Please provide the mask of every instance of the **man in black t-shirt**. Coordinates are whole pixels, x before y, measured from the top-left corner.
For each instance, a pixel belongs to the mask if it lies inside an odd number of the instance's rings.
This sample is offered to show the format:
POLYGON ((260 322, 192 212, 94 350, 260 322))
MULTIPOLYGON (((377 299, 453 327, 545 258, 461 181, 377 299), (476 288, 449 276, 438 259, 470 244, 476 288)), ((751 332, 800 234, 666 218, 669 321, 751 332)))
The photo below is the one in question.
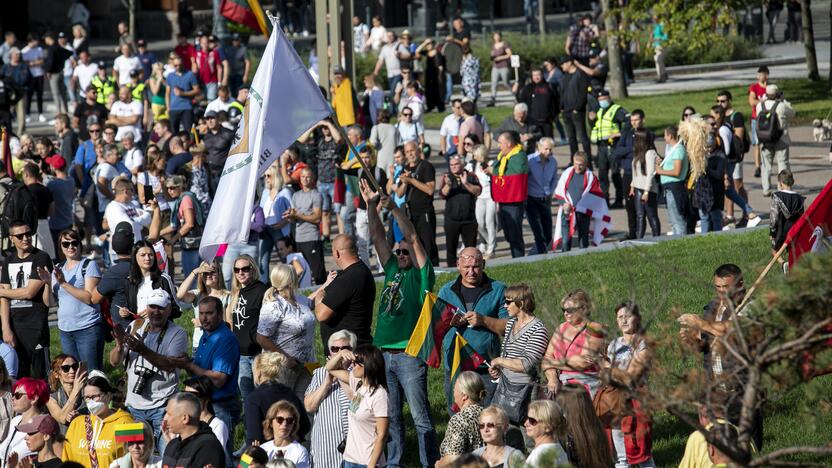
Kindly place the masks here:
POLYGON ((404 144, 404 150, 407 166, 399 178, 400 183, 396 189, 397 195, 406 197, 407 208, 411 221, 414 225, 420 240, 425 247, 434 266, 438 265, 438 251, 436 243, 436 216, 433 201, 433 197, 435 186, 435 168, 426 160, 421 159, 416 142, 412 141, 404 144))
POLYGON ((34 233, 25 222, 13 221, 10 225, 9 234, 14 247, 2 263, 2 272, 0 276, 0 319, 4 341, 15 348, 19 359, 18 378, 27 377, 45 379, 49 368, 49 345, 48 310, 43 301, 43 289, 47 281, 51 281, 52 262, 48 255, 33 246, 34 233))
POLYGON ((87 128, 90 123, 98 123, 103 125, 107 118, 109 112, 103 104, 97 102, 97 91, 95 87, 89 86, 86 91, 85 100, 81 102, 77 105, 73 114, 72 123, 72 127, 78 129, 81 140, 86 140, 90 138, 87 128))
POLYGON ((308 298, 313 302, 315 315, 320 324, 320 334, 326 351, 330 335, 341 330, 349 330, 357 335, 359 345, 372 343, 371 328, 376 289, 371 270, 358 258, 356 239, 346 234, 340 234, 332 240, 332 256, 341 272, 330 272, 325 283, 308 298))
POLYGON ((569 57, 563 57, 560 61, 560 66, 564 74, 561 79, 561 97, 560 104, 570 148, 570 165, 572 157, 578 150, 578 138, 589 161, 591 157, 591 147, 586 125, 587 90, 590 84, 590 79, 582 70, 577 67, 576 61, 569 57))
POLYGON ((92 295, 92 304, 100 304, 105 297, 110 301, 109 311, 114 324, 124 329, 128 326, 131 320, 130 316, 122 317, 119 312, 121 308, 128 308, 128 303, 125 291, 125 283, 130 271, 130 258, 131 250, 135 241, 132 225, 128 222, 122 221, 116 226, 111 239, 111 247, 117 256, 115 263, 103 273, 99 283, 92 295))
POLYGON ((439 194, 446 200, 444 221, 444 227, 446 238, 446 255, 448 267, 453 268, 457 263, 457 250, 460 234, 465 247, 472 247, 476 246, 478 224, 475 215, 476 199, 483 190, 475 174, 470 173, 465 169, 462 158, 458 155, 453 155, 449 161, 449 173, 444 174, 439 183, 439 194))

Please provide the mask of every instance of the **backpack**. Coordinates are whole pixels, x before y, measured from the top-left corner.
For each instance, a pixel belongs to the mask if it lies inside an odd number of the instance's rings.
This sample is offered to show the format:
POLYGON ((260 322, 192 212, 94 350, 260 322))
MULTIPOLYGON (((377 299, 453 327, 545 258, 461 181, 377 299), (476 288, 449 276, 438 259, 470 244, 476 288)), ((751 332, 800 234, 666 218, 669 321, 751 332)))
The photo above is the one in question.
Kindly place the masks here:
POLYGON ((733 130, 734 130, 733 125, 729 121, 725 121, 724 124, 731 131, 731 143, 729 146, 729 153, 725 155, 729 162, 735 163, 740 162, 743 160, 746 149, 744 142, 737 137, 733 130))
POLYGON ((783 134, 782 124, 776 114, 776 110, 781 101, 775 101, 774 105, 770 109, 766 110, 764 105, 761 105, 761 109, 757 116, 757 131, 758 141, 762 144, 775 144, 779 142, 783 134))
POLYGON ((10 180, 0 182, 0 229, 3 238, 8 238, 10 224, 14 221, 23 221, 29 226, 33 233, 37 227, 37 221, 38 217, 36 200, 34 194, 21 182, 10 180))

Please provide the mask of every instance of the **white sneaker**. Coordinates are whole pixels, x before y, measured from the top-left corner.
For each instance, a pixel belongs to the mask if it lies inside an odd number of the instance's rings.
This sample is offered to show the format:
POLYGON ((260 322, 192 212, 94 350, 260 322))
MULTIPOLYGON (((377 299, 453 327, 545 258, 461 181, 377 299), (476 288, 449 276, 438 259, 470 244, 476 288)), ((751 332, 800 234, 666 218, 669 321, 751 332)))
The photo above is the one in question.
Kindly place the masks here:
POLYGON ((303 30, 302 32, 302 36, 304 37, 308 37, 309 35, 309 34, 308 30, 303 30))
POLYGON ((32 122, 31 121, 31 117, 27 115, 25 118, 25 122, 28 123, 32 122))
POLYGON ((45 116, 42 115, 44 114, 39 114, 38 119, 38 121, 42 123, 45 122, 46 122, 46 120, 45 116))
POLYGON ((749 216, 747 227, 754 227, 760 224, 762 220, 760 216, 756 215, 755 214, 753 218, 749 216))

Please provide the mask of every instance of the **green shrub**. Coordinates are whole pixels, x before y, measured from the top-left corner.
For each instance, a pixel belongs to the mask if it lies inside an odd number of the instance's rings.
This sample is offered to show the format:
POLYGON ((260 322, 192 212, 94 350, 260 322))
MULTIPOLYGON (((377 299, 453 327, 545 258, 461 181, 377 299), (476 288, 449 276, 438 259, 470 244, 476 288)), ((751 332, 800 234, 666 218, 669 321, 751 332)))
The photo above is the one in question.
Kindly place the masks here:
MULTIPOLYGON (((756 59, 762 57, 762 53, 757 43, 739 36, 733 35, 724 36, 715 33, 708 47, 690 51, 680 44, 672 45, 667 48, 665 62, 667 66, 719 63, 731 61, 756 59)), ((634 68, 652 68, 655 64, 653 58, 653 49, 648 40, 640 40, 642 53, 637 55, 634 60, 634 68)))

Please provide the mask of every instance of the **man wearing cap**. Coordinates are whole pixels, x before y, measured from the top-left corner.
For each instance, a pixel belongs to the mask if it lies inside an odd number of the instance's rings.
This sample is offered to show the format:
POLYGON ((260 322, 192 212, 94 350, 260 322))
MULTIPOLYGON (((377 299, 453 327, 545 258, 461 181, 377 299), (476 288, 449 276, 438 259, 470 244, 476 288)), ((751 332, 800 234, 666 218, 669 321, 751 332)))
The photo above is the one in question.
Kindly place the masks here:
POLYGON ((247 53, 247 47, 243 44, 239 33, 234 33, 231 40, 231 44, 225 47, 225 52, 228 58, 229 67, 228 74, 228 85, 230 92, 236 94, 244 83, 248 82, 251 71, 251 62, 247 53))
POLYGON ((120 142, 124 135, 129 132, 133 134, 135 138, 135 142, 140 142, 142 125, 141 118, 143 113, 142 102, 133 100, 129 86, 120 86, 118 95, 119 99, 112 104, 107 122, 117 126, 118 130, 115 137, 115 141, 120 142))
POLYGON ((129 44, 122 44, 120 47, 121 55, 114 60, 113 67, 113 77, 120 87, 130 83, 130 73, 132 70, 141 69, 142 67, 140 60, 133 53, 133 47, 129 44))
POLYGON ((119 327, 126 328, 130 323, 127 297, 125 291, 125 282, 130 272, 131 252, 135 239, 132 223, 128 221, 120 221, 115 227, 111 236, 110 245, 116 256, 114 262, 111 267, 103 272, 100 281, 92 295, 92 304, 100 304, 104 298, 108 298, 110 306, 109 312, 114 324, 119 327), (124 308, 125 316, 120 315, 121 308, 124 308))
POLYGON ((157 443, 160 453, 164 453, 166 443, 161 434, 161 427, 167 401, 177 392, 178 382, 176 363, 170 357, 186 357, 189 346, 188 334, 180 326, 169 320, 170 313, 171 297, 165 289, 155 289, 150 293, 147 305, 150 315, 146 318, 136 318, 124 332, 118 329, 115 336, 117 344, 109 353, 109 363, 115 367, 126 365, 127 382, 125 404, 128 410, 135 419, 147 422, 159 436, 157 443))
MULTIPOLYGON (((56 420, 48 414, 39 414, 26 423, 18 424, 15 429, 18 432, 26 434, 26 448, 37 454, 36 455, 34 466, 40 468, 55 468, 61 465, 62 461, 54 452, 53 445, 55 438, 60 432, 60 427, 56 420)), ((15 463, 13 459, 8 465, 9 467, 20 466, 32 466, 15 463)), ((15 459, 19 459, 16 453, 12 455, 15 459)))
POLYGON ((599 176, 600 186, 609 204, 610 171, 612 175, 612 181, 615 188, 615 201, 610 208, 622 208, 624 192, 622 185, 622 179, 620 171, 620 159, 614 157, 613 150, 620 139, 623 126, 627 124, 629 120, 628 112, 618 104, 612 102, 609 92, 601 89, 597 94, 598 106, 597 112, 589 112, 588 118, 590 122, 594 122, 590 137, 597 145, 597 154, 595 160, 595 174, 599 176))
POLYGON ((331 88, 332 102, 332 107, 336 114, 338 124, 343 127, 347 127, 355 124, 356 120, 354 104, 354 93, 350 79, 346 75, 344 69, 337 65, 333 70, 333 80, 331 88))
POLYGON ((157 60, 155 54, 147 49, 147 45, 145 39, 138 39, 136 42, 138 52, 137 57, 139 60, 143 74, 143 78, 146 79, 151 76, 152 66, 157 60))

